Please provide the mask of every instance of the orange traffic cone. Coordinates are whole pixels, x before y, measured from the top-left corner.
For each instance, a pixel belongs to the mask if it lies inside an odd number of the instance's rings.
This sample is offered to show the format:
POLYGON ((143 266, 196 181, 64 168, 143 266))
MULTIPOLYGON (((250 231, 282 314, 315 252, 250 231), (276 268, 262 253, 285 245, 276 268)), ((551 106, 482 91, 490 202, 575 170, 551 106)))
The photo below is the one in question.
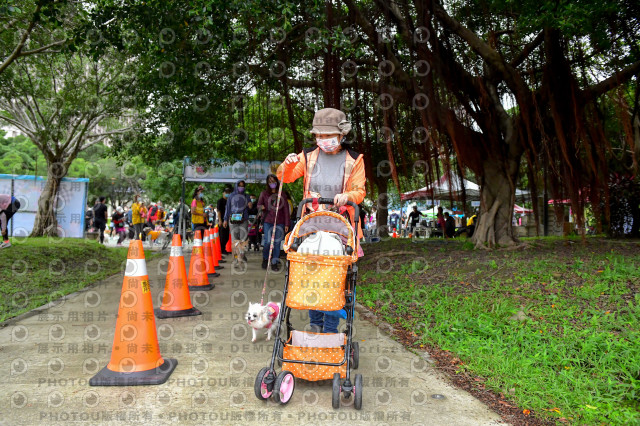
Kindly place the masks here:
POLYGON ((154 310, 156 317, 161 319, 175 317, 202 315, 202 313, 192 305, 188 286, 186 269, 183 255, 181 238, 179 234, 173 234, 172 243, 169 260, 169 264, 161 308, 154 310))
POLYGON ((221 275, 215 271, 215 266, 213 260, 213 256, 211 240, 211 232, 207 229, 205 229, 204 234, 203 245, 205 262, 207 274, 209 279, 212 279, 221 275))
POLYGON ((214 289, 215 285, 209 283, 203 249, 203 244, 200 231, 199 230, 195 232, 192 252, 188 276, 189 289, 202 291, 214 289))
POLYGON ((225 248, 228 253, 232 253, 232 241, 231 234, 230 232, 229 237, 225 248))
POLYGON ((395 228, 394 229, 393 233, 392 238, 397 238, 397 234, 395 228))
POLYGON ((217 246, 218 260, 219 263, 226 263, 226 261, 222 255, 220 238, 219 227, 216 225, 214 229, 215 231, 215 237, 216 237, 215 241, 217 246))
POLYGON ((177 360, 168 358, 163 359, 160 353, 153 310, 153 304, 151 295, 142 242, 138 240, 131 240, 129 248, 125 273, 122 289, 110 362, 89 381, 90 386, 122 386, 162 384, 167 380, 177 365, 177 360))
POLYGON ((219 269, 223 269, 224 267, 219 264, 219 257, 220 255, 218 251, 218 246, 216 241, 217 239, 217 234, 215 230, 216 229, 211 229, 210 232, 210 239, 212 258, 213 263, 215 268, 219 269))

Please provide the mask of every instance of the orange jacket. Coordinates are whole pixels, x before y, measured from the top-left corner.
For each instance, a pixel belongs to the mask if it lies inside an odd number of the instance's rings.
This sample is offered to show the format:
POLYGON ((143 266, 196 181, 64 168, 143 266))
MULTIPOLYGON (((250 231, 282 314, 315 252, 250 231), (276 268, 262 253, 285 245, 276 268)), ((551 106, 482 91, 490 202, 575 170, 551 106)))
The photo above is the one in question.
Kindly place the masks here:
MULTIPOLYGON (((366 194, 365 186, 366 182, 364 162, 363 155, 347 148, 343 186, 343 193, 347 195, 349 200, 357 204, 362 203, 366 194)), ((298 163, 287 164, 283 163, 277 168, 277 177, 281 179, 285 183, 289 183, 293 182, 299 178, 304 176, 304 189, 303 198, 309 198, 310 179, 319 154, 319 147, 305 149, 302 153, 298 154, 298 163)), ((352 225, 354 224, 354 209, 347 206, 352 225)), ((362 224, 358 224, 357 236, 362 239, 362 224)), ((306 207, 307 206, 303 206, 302 216, 306 207)))

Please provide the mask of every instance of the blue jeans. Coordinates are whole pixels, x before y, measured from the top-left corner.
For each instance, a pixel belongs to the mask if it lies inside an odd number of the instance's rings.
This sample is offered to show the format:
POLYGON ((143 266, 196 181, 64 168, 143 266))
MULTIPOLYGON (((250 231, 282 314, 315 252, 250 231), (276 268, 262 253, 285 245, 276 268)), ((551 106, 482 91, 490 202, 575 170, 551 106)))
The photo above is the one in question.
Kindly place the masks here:
MULTIPOLYGON (((274 247, 272 255, 272 259, 271 263, 275 265, 279 259, 281 243, 284 238, 284 224, 277 224, 276 229, 274 243, 274 247)), ((274 225, 270 223, 263 223, 263 259, 268 261, 272 232, 274 225)))
POLYGON ((313 310, 309 310, 310 324, 313 325, 319 326, 321 330, 325 333, 338 333, 338 328, 340 317, 336 316, 329 315, 322 312, 313 310))

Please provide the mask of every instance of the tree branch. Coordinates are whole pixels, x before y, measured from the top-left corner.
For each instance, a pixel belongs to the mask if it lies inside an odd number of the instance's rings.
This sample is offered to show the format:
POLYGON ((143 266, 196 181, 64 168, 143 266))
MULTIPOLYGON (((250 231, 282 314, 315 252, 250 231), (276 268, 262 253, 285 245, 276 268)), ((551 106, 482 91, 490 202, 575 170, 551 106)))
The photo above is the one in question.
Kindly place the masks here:
POLYGON ((511 61, 510 66, 516 68, 527 58, 536 47, 540 45, 544 39, 544 32, 541 31, 531 42, 525 45, 520 53, 511 61))
POLYGON ((60 40, 45 46, 35 49, 28 51, 21 52, 18 57, 22 57, 34 54, 40 53, 51 48, 51 47, 58 46, 63 44, 67 41, 65 40, 60 40))
POLYGON ((40 11, 42 7, 43 2, 42 0, 38 2, 38 3, 27 28, 21 38, 18 44, 13 51, 3 62, 0 66, 0 74, 14 61, 19 57, 23 49, 28 38, 39 19, 40 11))
POLYGON ((635 75, 640 74, 640 61, 638 61, 619 71, 618 71, 608 78, 583 90, 583 94, 586 101, 592 100, 616 87, 617 87, 625 82, 635 75))

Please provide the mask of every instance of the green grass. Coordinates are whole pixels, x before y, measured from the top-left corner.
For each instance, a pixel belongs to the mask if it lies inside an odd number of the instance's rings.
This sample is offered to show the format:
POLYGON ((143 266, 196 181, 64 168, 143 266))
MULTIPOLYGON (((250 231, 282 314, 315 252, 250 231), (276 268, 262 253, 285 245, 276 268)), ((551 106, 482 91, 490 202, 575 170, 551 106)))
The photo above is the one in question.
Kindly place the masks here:
POLYGON ((395 267, 386 273, 377 270, 376 262, 362 258, 358 299, 396 327, 415 332, 417 348, 421 344, 449 351, 461 360, 457 371, 481 377, 486 387, 505 395, 522 409, 527 409, 542 418, 581 424, 640 424, 640 249, 640 245, 591 239, 584 245, 577 241, 535 239, 532 248, 515 251, 469 251, 463 242, 412 244, 407 241, 390 241, 365 247, 366 255, 382 256, 395 250, 414 250, 426 265, 412 267, 410 256, 392 257, 395 267), (522 321, 509 318, 520 311, 528 317, 522 321))
MULTIPOLYGON (((94 241, 88 241, 79 239, 41 238, 28 238, 24 239, 12 239, 12 247, 0 250, 0 322, 16 316, 83 288, 92 283, 121 272, 126 258, 127 248, 107 248, 94 241)), ((155 254, 146 253, 148 259, 155 254)))

